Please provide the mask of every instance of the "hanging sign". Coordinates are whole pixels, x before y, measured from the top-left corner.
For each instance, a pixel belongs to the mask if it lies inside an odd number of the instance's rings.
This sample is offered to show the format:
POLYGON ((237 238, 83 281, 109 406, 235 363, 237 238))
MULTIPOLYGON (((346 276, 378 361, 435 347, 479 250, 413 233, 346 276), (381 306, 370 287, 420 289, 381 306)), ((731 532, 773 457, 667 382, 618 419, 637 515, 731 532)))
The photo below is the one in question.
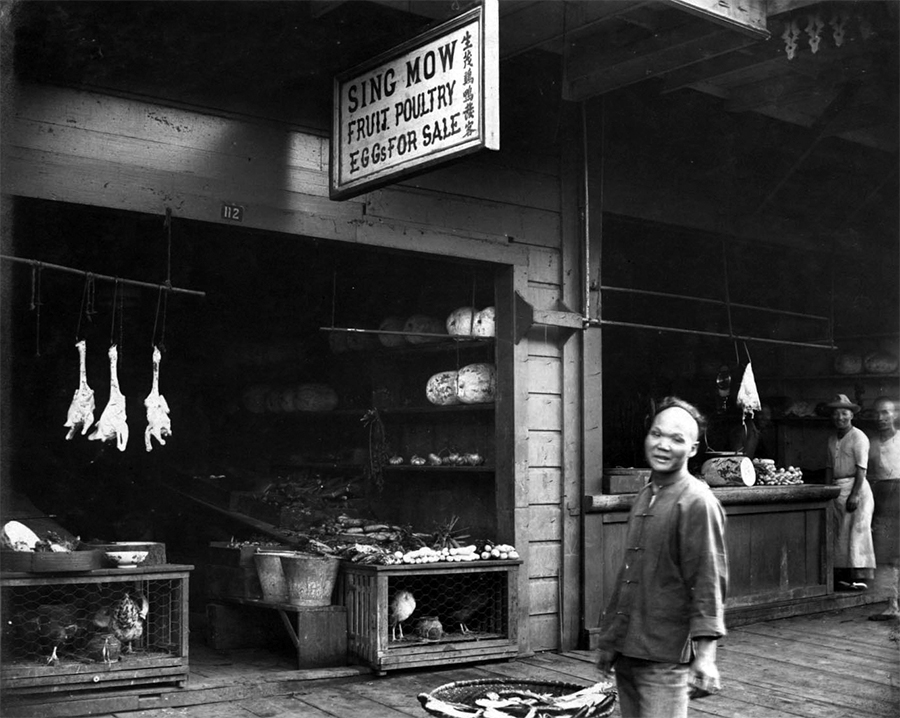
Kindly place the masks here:
POLYGON ((348 198, 446 161, 484 148, 499 150, 499 72, 497 0, 484 0, 482 5, 336 77, 334 85, 334 109, 331 151, 330 197, 335 200, 348 198))

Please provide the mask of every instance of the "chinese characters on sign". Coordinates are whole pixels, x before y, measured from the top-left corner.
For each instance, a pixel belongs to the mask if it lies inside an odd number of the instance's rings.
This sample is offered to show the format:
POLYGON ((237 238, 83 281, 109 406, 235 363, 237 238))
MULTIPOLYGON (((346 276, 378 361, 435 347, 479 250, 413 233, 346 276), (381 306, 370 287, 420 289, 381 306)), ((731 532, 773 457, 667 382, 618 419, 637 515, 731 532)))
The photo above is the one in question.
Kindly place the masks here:
POLYGON ((496 32, 493 41, 486 42, 484 8, 477 8, 336 79, 331 166, 331 197, 339 199, 358 194, 439 162, 483 148, 498 149, 496 32))

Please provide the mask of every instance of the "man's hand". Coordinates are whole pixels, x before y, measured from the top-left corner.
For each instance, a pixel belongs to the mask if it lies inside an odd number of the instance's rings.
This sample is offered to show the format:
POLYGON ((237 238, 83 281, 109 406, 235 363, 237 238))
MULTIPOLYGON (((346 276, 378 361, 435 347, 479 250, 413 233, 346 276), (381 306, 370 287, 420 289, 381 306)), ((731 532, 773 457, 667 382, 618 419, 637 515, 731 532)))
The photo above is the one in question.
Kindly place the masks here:
POLYGON ((599 650, 597 662, 597 667, 602 676, 609 678, 611 675, 612 667, 619 654, 616 651, 604 649, 599 650))
POLYGON ((690 675, 689 679, 690 693, 692 698, 705 696, 716 693, 721 689, 720 676, 716 663, 716 640, 707 638, 697 638, 694 645, 695 656, 690 666, 690 675))
POLYGON ((846 508, 848 512, 854 512, 858 506, 859 500, 857 494, 851 493, 848 497, 846 503, 846 508))

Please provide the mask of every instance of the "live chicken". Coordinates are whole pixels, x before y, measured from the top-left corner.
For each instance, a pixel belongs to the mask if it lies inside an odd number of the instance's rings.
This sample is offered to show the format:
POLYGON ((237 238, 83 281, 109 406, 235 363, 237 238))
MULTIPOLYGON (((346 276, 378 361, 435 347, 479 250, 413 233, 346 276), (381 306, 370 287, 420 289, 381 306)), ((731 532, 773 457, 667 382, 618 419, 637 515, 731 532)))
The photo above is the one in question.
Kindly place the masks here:
POLYGON ((486 607, 490 601, 490 596, 486 592, 475 591, 466 594, 459 603, 458 607, 451 612, 450 616, 451 622, 459 625, 461 633, 467 634, 472 632, 466 624, 474 617, 476 613, 486 607))
POLYGON ((111 606, 100 609, 94 616, 93 623, 97 628, 106 629, 126 647, 124 653, 133 653, 133 642, 138 640, 143 636, 144 628, 144 623, 149 613, 149 601, 143 594, 137 594, 140 601, 140 605, 127 593, 121 599, 111 606))
POLYGON ((73 605, 41 605, 20 615, 15 618, 15 628, 30 648, 43 655, 49 651, 50 655, 46 661, 48 665, 55 665, 59 663, 58 650, 76 636, 82 628, 77 619, 77 611, 73 605))
POLYGON ((80 357, 80 376, 79 387, 75 390, 74 395, 67 414, 67 420, 64 426, 70 428, 65 438, 70 441, 80 428, 82 436, 87 433, 94 421, 95 398, 93 390, 89 387, 86 377, 86 340, 80 340, 75 345, 80 357))
POLYGON ((115 440, 119 450, 124 451, 128 440, 129 434, 127 423, 126 404, 124 395, 120 391, 117 373, 118 354, 116 345, 111 345, 108 354, 110 361, 110 394, 108 402, 102 413, 94 431, 88 436, 89 440, 111 441, 115 440))
POLYGON ((160 445, 166 445, 165 437, 171 436, 171 421, 169 415, 170 410, 166 400, 159 392, 159 368, 161 360, 161 354, 158 348, 154 347, 152 356, 153 370, 152 386, 150 394, 146 398, 144 402, 147 412, 147 426, 145 430, 145 447, 148 452, 152 450, 151 437, 155 437, 160 445))
POLYGON ((392 640, 397 640, 397 633, 399 630, 399 638, 403 639, 402 622, 408 619, 414 611, 416 607, 416 602, 411 592, 404 590, 398 590, 389 604, 389 621, 391 628, 392 640))

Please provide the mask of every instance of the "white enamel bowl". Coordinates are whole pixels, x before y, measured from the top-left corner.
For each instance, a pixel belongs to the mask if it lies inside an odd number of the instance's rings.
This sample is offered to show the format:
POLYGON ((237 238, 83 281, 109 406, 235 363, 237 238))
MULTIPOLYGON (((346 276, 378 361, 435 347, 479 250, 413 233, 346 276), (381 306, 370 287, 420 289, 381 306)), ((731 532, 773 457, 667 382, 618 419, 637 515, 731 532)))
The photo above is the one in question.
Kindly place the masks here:
POLYGON ((149 551, 143 550, 108 550, 104 553, 110 561, 114 563, 117 567, 128 567, 137 565, 148 557, 149 551))

